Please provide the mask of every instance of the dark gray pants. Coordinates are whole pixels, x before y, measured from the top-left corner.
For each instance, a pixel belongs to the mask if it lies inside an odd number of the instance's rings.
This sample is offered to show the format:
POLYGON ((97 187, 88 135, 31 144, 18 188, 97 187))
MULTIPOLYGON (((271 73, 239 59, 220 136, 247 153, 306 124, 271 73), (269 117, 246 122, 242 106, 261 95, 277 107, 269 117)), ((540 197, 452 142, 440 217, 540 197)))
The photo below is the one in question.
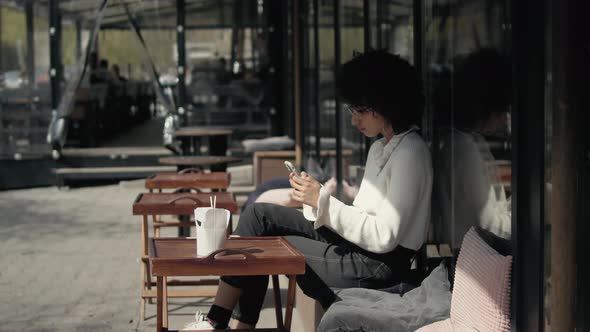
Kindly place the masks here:
MULTIPOLYGON (((398 284, 409 269, 414 252, 408 249, 400 247, 389 253, 377 254, 366 251, 349 242, 325 227, 315 230, 312 223, 303 217, 302 213, 296 209, 270 204, 256 204, 249 206, 241 215, 234 234, 242 236, 283 236, 306 257, 306 273, 297 277, 297 283, 305 294, 319 301, 325 309, 338 299, 332 288, 350 288, 354 287, 378 289, 398 284)), ((227 276, 220 278, 226 283, 242 290, 242 294, 234 311, 233 318, 248 324, 256 324, 262 307, 268 284, 268 276, 243 276, 231 277, 227 276)))

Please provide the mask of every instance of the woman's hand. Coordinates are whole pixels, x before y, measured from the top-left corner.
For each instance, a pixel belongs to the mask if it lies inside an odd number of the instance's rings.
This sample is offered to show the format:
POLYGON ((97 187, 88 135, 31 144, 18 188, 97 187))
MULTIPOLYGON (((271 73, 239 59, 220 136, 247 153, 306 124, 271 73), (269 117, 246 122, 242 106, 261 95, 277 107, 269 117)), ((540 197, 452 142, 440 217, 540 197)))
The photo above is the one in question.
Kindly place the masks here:
POLYGON ((317 209, 317 202, 319 198, 321 185, 318 181, 311 176, 305 172, 301 172, 300 176, 298 176, 294 173, 290 173, 289 177, 289 181, 293 189, 292 198, 297 201, 310 206, 317 209))

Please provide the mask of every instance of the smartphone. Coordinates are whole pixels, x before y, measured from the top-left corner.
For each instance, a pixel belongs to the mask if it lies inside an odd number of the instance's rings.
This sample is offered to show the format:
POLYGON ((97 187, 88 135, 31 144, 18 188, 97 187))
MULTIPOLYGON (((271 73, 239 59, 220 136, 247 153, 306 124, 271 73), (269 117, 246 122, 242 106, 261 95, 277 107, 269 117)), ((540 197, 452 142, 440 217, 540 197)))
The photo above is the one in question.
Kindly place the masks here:
POLYGON ((299 174, 296 169, 294 165, 289 161, 284 161, 285 168, 286 167, 289 171, 295 173, 298 177, 299 175, 299 174))

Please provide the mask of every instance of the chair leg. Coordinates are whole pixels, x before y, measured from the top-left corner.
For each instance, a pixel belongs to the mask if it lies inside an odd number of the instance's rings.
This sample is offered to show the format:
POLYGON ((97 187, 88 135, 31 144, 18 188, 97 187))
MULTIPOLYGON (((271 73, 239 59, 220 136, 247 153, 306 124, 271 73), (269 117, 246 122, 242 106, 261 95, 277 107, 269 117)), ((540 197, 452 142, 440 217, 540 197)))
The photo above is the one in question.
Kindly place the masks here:
POLYGON ((274 297, 275 309, 275 313, 277 325, 277 327, 279 331, 283 331, 284 329, 282 313, 282 304, 280 292, 280 288, 278 279, 278 275, 272 275, 273 293, 274 297))

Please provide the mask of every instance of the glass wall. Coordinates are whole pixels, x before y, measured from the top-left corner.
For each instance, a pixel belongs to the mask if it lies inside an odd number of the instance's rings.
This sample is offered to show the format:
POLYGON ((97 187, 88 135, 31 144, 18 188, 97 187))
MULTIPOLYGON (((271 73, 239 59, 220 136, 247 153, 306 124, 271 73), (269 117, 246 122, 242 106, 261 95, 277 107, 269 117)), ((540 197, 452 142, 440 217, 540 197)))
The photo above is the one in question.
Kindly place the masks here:
POLYGON ((442 2, 438 1, 426 1, 423 15, 425 32, 424 67, 426 106, 433 115, 435 133, 432 148, 435 173, 435 184, 433 192, 433 212, 434 240, 439 243, 449 243, 455 249, 460 247, 464 234, 472 227, 477 227, 489 232, 502 239, 511 241, 511 134, 510 129, 511 107, 511 61, 509 49, 506 45, 507 34, 505 30, 507 19, 505 1, 442 2))
MULTIPOLYGON (((186 0, 178 11, 174 2, 156 0, 129 3, 124 6, 110 1, 103 9, 100 2, 76 1, 58 2, 59 22, 56 33, 60 50, 57 61, 64 66, 56 73, 61 76, 59 103, 56 119, 66 119, 67 125, 52 125, 52 128, 67 128, 60 131, 59 145, 86 147, 103 146, 166 145, 175 150, 169 135, 165 134, 162 141, 162 132, 170 133, 181 125, 206 125, 238 127, 236 133, 267 135, 269 130, 268 104, 265 107, 264 76, 268 69, 266 34, 264 27, 264 2, 255 0, 207 2, 186 0), (142 138, 134 138, 133 128, 147 127, 142 138), (180 49, 185 50, 183 59, 179 59, 180 49), (183 48, 181 41, 179 35, 186 41, 183 48), (183 17, 184 24, 179 23, 183 17)), ((49 50, 41 53, 48 64, 49 50)))
POLYGON ((257 137, 270 135, 270 123, 269 112, 271 105, 272 94, 270 90, 268 47, 269 28, 268 30, 264 1, 225 1, 206 10, 192 11, 188 8, 186 19, 188 29, 186 35, 187 90, 188 123, 195 125, 229 126, 236 127, 234 138, 257 137))
POLYGON ((323 182, 332 181, 336 176, 336 161, 333 155, 337 139, 341 139, 343 155, 342 161, 343 195, 342 199, 351 201, 353 197, 346 197, 347 191, 351 196, 350 186, 355 186, 361 178, 369 141, 351 124, 350 114, 341 110, 337 116, 337 102, 335 93, 335 73, 338 63, 343 64, 352 59, 356 53, 364 52, 367 48, 376 49, 386 49, 407 59, 412 62, 413 51, 412 2, 387 1, 377 0, 361 1, 347 0, 345 1, 313 1, 301 2, 306 4, 306 30, 304 39, 306 50, 304 60, 303 108, 305 149, 304 166, 323 182), (337 135, 337 125, 340 133, 340 138, 337 135))
POLYGON ((19 159, 34 155, 44 154, 48 151, 45 142, 46 129, 50 118, 49 93, 49 61, 47 56, 49 47, 48 36, 48 25, 47 12, 43 6, 32 2, 22 7, 0 3, 0 153, 3 157, 19 159))

